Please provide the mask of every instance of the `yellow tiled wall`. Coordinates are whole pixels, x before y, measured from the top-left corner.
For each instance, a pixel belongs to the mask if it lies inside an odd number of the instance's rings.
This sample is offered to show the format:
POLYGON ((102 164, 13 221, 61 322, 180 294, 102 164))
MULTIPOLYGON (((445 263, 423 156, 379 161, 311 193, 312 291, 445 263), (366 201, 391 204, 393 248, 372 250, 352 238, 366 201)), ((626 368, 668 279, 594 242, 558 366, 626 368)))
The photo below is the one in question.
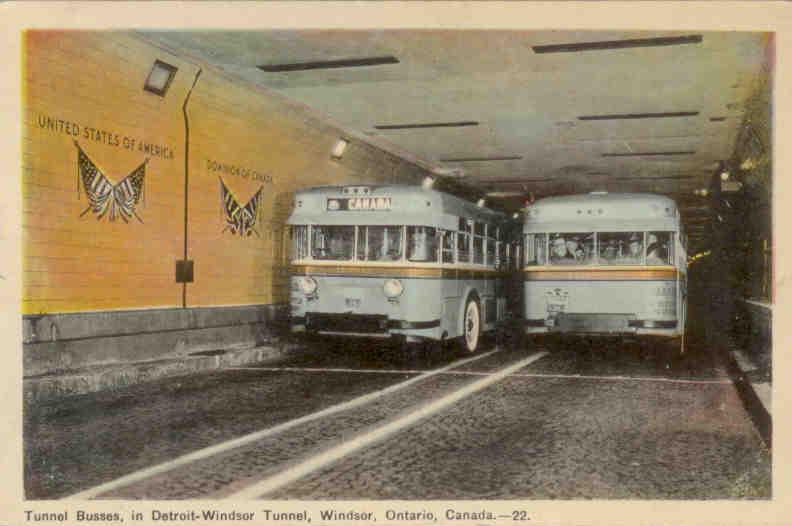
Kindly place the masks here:
POLYGON ((285 265, 285 224, 295 189, 311 185, 376 180, 418 180, 420 168, 366 144, 353 143, 341 163, 330 159, 329 152, 342 132, 322 122, 305 109, 202 65, 171 55, 131 32, 31 31, 24 34, 22 191, 23 195, 23 314, 31 314, 182 306, 183 285, 175 282, 175 262, 184 258, 185 172, 186 126, 182 108, 198 71, 202 70, 187 104, 189 129, 187 258, 194 261, 194 282, 186 285, 186 307, 280 303, 287 300, 285 265), (147 159, 143 200, 134 209, 142 221, 98 219, 88 208, 88 198, 78 178, 78 151, 74 141, 115 185, 147 159), (255 232, 248 236, 236 235, 226 228, 221 201, 220 178, 242 206, 261 188, 261 198, 255 232), (156 58, 179 68, 164 98, 143 90, 143 83, 156 58))

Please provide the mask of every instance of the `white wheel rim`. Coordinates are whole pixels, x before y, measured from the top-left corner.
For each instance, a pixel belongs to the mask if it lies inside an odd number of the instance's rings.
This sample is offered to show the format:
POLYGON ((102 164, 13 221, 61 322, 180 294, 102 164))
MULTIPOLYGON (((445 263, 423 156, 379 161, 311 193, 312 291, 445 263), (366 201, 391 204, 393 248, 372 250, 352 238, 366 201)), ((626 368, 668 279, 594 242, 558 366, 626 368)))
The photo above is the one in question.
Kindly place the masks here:
POLYGON ((475 302, 471 301, 468 305, 465 318, 465 339, 467 348, 470 352, 476 349, 479 335, 479 323, 480 323, 477 305, 475 302))

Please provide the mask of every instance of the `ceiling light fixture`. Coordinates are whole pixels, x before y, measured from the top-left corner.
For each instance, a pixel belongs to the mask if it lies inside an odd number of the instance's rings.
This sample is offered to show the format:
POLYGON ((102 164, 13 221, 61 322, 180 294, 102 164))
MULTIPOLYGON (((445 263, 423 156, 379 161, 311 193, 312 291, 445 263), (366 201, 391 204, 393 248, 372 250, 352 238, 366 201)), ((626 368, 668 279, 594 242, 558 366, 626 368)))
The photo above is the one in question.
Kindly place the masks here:
POLYGON ((462 177, 465 175, 463 169, 459 168, 442 167, 438 166, 431 169, 431 173, 438 176, 458 177, 462 177))
POLYGON ((507 191, 491 191, 486 193, 486 197, 498 198, 517 197, 521 197, 525 195, 525 192, 507 191))
POLYGON ((164 97, 178 69, 174 66, 156 59, 144 83, 144 89, 160 96, 164 97))
POLYGON ((413 123, 389 125, 375 125, 374 128, 380 130, 416 129, 427 128, 454 127, 478 126, 480 122, 474 121, 461 121, 457 122, 449 122, 427 123, 413 123))
POLYGON ((618 40, 559 44, 532 46, 534 53, 549 53, 589 51, 662 46, 693 44, 698 44, 702 42, 702 35, 688 35, 684 36, 618 40))
POLYGON ((656 156, 668 156, 691 155, 695 154, 697 152, 692 150, 686 151, 677 151, 655 152, 638 152, 616 153, 603 153, 601 157, 633 157, 656 156))
POLYGON ((522 156, 493 156, 489 157, 473 157, 453 158, 441 159, 441 162, 477 162, 496 161, 519 160, 523 158, 522 156))
POLYGON ((647 181, 656 180, 677 180, 693 178, 697 178, 697 175, 671 175, 669 176, 632 176, 612 177, 611 180, 643 180, 647 181))
POLYGON ((258 68, 266 72, 288 72, 321 69, 328 69, 358 67, 363 67, 399 63, 398 59, 392 56, 379 56, 377 57, 369 57, 319 61, 265 65, 259 65, 258 68))
POLYGON ((682 112, 671 112, 649 113, 608 114, 598 115, 593 115, 577 116, 578 120, 586 121, 601 120, 620 120, 639 119, 662 118, 690 117, 699 115, 699 111, 686 111, 682 112))

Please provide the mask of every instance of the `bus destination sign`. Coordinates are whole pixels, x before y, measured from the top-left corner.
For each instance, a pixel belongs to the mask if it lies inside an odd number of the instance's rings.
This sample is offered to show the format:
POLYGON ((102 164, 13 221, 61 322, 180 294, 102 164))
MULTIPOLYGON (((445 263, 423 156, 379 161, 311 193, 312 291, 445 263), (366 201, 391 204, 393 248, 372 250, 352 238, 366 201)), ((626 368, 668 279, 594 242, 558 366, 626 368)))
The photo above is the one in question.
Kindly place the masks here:
POLYGON ((387 211, 391 210, 391 197, 354 197, 352 198, 331 198, 327 199, 327 211, 387 211))

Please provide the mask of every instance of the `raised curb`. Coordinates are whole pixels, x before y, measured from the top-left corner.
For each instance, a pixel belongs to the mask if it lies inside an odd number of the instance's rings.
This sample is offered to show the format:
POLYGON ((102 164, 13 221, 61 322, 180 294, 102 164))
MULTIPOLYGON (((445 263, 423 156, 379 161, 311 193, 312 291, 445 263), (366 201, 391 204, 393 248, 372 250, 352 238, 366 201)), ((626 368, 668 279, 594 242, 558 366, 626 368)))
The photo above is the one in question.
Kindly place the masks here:
POLYGON ((140 383, 163 378, 175 377, 228 367, 244 365, 272 360, 280 357, 293 348, 291 344, 274 344, 270 345, 241 349, 223 350, 211 355, 190 355, 147 361, 96 365, 78 369, 58 371, 48 374, 23 378, 23 392, 25 405, 55 400, 66 397, 112 389, 117 389, 140 383))
POLYGON ((751 382, 751 372, 755 370, 755 366, 746 360, 744 354, 731 350, 725 350, 722 355, 724 356, 728 373, 750 417, 768 449, 772 449, 772 416, 769 396, 771 388, 770 382, 751 382))

